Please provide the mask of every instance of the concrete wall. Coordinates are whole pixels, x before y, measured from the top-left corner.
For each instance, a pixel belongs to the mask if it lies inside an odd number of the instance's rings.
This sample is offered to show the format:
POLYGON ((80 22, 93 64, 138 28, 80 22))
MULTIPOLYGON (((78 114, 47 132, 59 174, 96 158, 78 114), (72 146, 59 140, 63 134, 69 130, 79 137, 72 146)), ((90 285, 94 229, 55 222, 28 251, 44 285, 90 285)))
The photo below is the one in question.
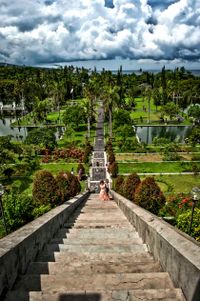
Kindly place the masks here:
POLYGON ((148 246, 149 250, 153 255, 155 259, 159 261, 164 271, 168 272, 173 281, 175 286, 182 289, 187 301, 200 301, 200 245, 185 235, 183 235, 173 227, 154 215, 126 199, 113 191, 111 192, 114 198, 114 199, 126 216, 130 222, 135 227, 143 241, 148 246))
POLYGON ((11 289, 15 281, 18 274, 24 274, 30 262, 34 260, 38 254, 43 248, 52 238, 65 222, 72 213, 87 197, 89 193, 85 193, 85 194, 77 196, 40 217, 0 240, 0 296, 9 289, 11 289))

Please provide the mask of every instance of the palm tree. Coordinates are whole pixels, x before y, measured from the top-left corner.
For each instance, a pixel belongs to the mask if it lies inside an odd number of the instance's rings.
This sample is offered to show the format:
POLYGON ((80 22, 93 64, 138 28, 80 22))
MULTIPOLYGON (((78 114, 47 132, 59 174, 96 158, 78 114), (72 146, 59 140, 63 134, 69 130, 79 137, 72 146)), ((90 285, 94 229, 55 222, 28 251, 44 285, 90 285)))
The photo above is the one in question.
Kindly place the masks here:
POLYGON ((102 96, 103 98, 103 102, 105 110, 106 111, 108 111, 109 115, 109 135, 111 139, 112 137, 112 115, 113 107, 119 105, 120 97, 118 91, 119 93, 119 87, 117 86, 105 86, 102 96))
POLYGON ((95 81, 90 81, 89 84, 84 86, 83 93, 85 98, 84 105, 86 112, 87 117, 88 133, 88 139, 90 136, 90 128, 92 116, 95 113, 94 108, 95 104, 96 106, 96 102, 98 94, 98 87, 95 81))

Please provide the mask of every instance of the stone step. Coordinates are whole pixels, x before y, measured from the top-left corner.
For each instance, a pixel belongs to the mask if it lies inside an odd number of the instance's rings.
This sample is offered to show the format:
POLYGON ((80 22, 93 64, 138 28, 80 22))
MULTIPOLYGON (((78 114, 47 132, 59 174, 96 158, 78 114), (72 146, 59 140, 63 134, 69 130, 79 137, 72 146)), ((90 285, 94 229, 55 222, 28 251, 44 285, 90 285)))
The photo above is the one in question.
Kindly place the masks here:
POLYGON ((44 248, 44 252, 50 253, 51 252, 58 251, 63 252, 67 252, 72 251, 70 252, 85 253, 83 252, 90 253, 133 253, 131 254, 139 253, 147 251, 147 248, 145 244, 131 245, 130 244, 126 245, 121 244, 111 245, 80 245, 82 244, 76 245, 53 244, 49 244, 44 248))
POLYGON ((15 291, 12 291, 7 298, 6 301, 186 301, 180 289, 147 289, 141 290, 136 290, 118 290, 120 291, 112 290, 103 291, 105 290, 93 291, 76 291, 78 292, 68 291, 56 292, 48 293, 32 291, 30 292, 23 291, 19 292, 15 291))
POLYGON ((180 289, 156 289, 158 290, 152 289, 146 290, 138 290, 116 291, 117 290, 109 291, 93 291, 95 292, 88 291, 84 291, 76 293, 70 292, 65 293, 49 294, 44 294, 37 292, 30 292, 30 301, 82 301, 139 301, 175 301, 173 300, 180 301, 186 301, 180 289), (62 295, 63 299, 60 298, 62 295))
POLYGON ((81 239, 79 235, 78 237, 58 238, 56 238, 51 240, 51 244, 56 244, 75 245, 117 245, 121 244, 124 245, 128 245, 133 244, 137 245, 142 244, 142 240, 140 238, 124 239, 123 238, 113 239, 106 240, 106 239, 95 237, 97 238, 84 237, 82 238, 81 239))
POLYGON ((56 234, 56 238, 73 238, 77 237, 84 238, 89 238, 94 239, 98 236, 98 239, 106 240, 113 239, 132 239, 139 238, 139 236, 137 232, 136 232, 134 228, 130 229, 123 228, 119 229, 120 228, 115 229, 115 228, 95 229, 89 229, 85 228, 81 229, 73 229, 75 228, 69 229, 63 228, 59 230, 60 231, 56 234))
POLYGON ((73 223, 68 223, 64 224, 64 227, 68 229, 69 228, 82 229, 97 228, 95 229, 112 228, 125 228, 132 229, 132 226, 128 223, 125 221, 115 221, 111 222, 109 221, 105 222, 101 221, 97 222, 93 221, 87 221, 84 223, 85 222, 73 223))
POLYGON ((81 275, 65 273, 57 275, 30 275, 20 276, 17 283, 14 287, 14 290, 36 291, 51 292, 67 291, 92 290, 109 290, 150 289, 173 289, 173 285, 168 273, 161 272, 149 273, 125 273, 105 274, 81 275))
POLYGON ((31 263, 28 269, 27 274, 57 274, 66 272, 67 273, 75 273, 78 275, 82 274, 105 273, 139 273, 160 272, 161 268, 158 262, 151 262, 153 261, 147 262, 139 262, 129 261, 128 263, 120 262, 93 262, 87 261, 75 260, 73 261, 69 261, 65 262, 63 261, 44 263, 46 262, 37 262, 31 263))
POLYGON ((149 262, 149 260, 154 261, 153 257, 149 253, 145 251, 138 253, 133 254, 128 252, 116 253, 95 253, 83 252, 85 253, 68 251, 66 257, 66 252, 41 252, 37 258, 36 262, 55 262, 59 261, 68 262, 80 260, 82 261, 99 262, 97 261, 104 262, 120 262, 124 263, 133 262, 149 262))

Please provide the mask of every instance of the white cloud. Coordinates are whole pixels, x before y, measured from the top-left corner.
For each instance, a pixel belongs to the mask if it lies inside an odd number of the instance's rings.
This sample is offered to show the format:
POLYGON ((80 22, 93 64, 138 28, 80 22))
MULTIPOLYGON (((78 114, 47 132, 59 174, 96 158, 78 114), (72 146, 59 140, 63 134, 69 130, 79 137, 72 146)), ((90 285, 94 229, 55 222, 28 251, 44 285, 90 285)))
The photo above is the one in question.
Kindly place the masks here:
POLYGON ((0 60, 6 60, 13 63, 32 64, 54 62, 63 62, 73 60, 108 59, 113 59, 117 57, 135 59, 153 59, 158 60, 165 59, 180 60, 178 59, 197 60, 200 56, 200 2, 197 0, 181 0, 177 1, 165 0, 166 7, 161 9, 159 4, 154 10, 148 3, 155 3, 154 0, 147 2, 147 0, 114 0, 114 7, 112 9, 105 6, 104 0, 79 0, 75 1, 63 0, 38 0, 34 2, 31 0, 21 0, 16 3, 11 3, 8 1, 0 0, 1 9, 0 14, 0 60))

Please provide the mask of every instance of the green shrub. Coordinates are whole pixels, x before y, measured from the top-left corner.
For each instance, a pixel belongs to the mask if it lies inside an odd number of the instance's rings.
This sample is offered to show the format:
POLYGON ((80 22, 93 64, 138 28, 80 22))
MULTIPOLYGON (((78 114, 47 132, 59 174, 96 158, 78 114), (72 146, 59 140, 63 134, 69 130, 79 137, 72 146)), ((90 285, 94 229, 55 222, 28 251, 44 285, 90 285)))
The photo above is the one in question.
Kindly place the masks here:
POLYGON ((42 205, 38 207, 34 208, 33 213, 34 218, 36 218, 42 215, 51 210, 51 208, 50 204, 46 205, 42 204, 44 205, 42 205))
POLYGON ((21 226, 25 224, 33 219, 33 215, 34 203, 33 198, 24 194, 19 194, 13 193, 15 194, 5 194, 3 197, 3 203, 4 211, 6 222, 8 229, 12 231, 17 229, 21 226))
POLYGON ((51 204, 51 206, 56 206, 54 205, 59 204, 60 200, 57 182, 56 181, 51 172, 50 172, 46 170, 43 170, 36 173, 35 178, 33 182, 33 197, 37 204, 41 204, 46 205, 51 204))
MULTIPOLYGON (((189 229, 191 217, 191 209, 183 213, 178 216, 177 221, 177 226, 178 228, 186 233, 189 233, 189 229)), ((200 218, 200 210, 199 208, 195 208, 193 217, 193 221, 191 229, 191 236, 197 240, 198 241, 200 241, 200 222, 199 224, 200 218)))
POLYGON ((147 177, 142 181, 136 189, 135 194, 135 200, 134 198, 135 203, 147 210, 157 215, 160 209, 165 203, 165 198, 160 188, 155 181, 156 180, 152 177, 147 177))
POLYGON ((125 180, 123 184, 123 195, 128 199, 134 201, 134 196, 136 188, 137 188, 141 181, 139 176, 135 173, 134 173, 130 175, 125 179, 125 180))

